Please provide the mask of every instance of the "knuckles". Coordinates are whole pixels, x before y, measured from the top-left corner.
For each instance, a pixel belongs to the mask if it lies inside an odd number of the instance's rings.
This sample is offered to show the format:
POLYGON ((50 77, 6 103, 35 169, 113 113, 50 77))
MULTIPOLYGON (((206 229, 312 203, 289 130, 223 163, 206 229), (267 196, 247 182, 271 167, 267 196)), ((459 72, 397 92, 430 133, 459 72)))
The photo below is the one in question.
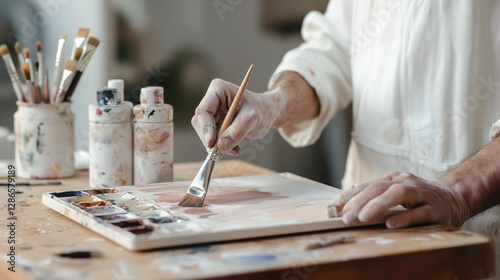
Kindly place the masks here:
POLYGON ((222 79, 218 78, 216 78, 211 81, 211 82, 208 89, 207 94, 208 95, 212 94, 217 95, 217 93, 221 92, 228 88, 228 87, 230 84, 226 81, 222 79))
POLYGON ((397 184, 391 185, 388 190, 388 191, 392 193, 394 197, 406 197, 412 194, 410 188, 402 184, 398 183, 397 184))
POLYGON ((191 125, 196 129, 199 125, 198 113, 196 113, 191 119, 191 125))
POLYGON ((416 176, 411 173, 399 170, 395 170, 388 173, 384 176, 384 179, 390 181, 398 182, 411 181, 417 179, 417 176, 416 176))

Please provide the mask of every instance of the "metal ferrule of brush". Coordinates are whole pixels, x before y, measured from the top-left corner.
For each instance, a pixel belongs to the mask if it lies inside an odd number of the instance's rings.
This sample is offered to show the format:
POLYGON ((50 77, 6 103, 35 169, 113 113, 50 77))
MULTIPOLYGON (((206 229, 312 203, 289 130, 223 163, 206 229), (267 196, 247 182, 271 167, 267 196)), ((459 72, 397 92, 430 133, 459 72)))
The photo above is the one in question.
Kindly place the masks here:
POLYGON ((220 151, 217 149, 212 149, 207 156, 202 166, 198 172, 189 189, 189 193, 196 196, 200 197, 204 197, 206 194, 212 173, 216 163, 220 155, 220 151))
POLYGON ((15 68, 15 66, 11 58, 7 58, 4 54, 3 58, 10 78, 13 85, 14 90, 18 99, 21 101, 23 96, 23 95, 20 83, 20 79, 15 68))
POLYGON ((55 66, 58 67, 60 64, 63 53, 65 41, 60 39, 58 43, 58 46, 56 54, 55 62, 55 66))
POLYGON ((76 67, 78 71, 82 71, 85 69, 91 58, 96 49, 95 45, 90 47, 86 47, 76 67))
POLYGON ((209 159, 215 162, 220 158, 221 154, 219 149, 218 149, 212 148, 214 149, 211 149, 208 155, 208 158, 211 158, 209 159))

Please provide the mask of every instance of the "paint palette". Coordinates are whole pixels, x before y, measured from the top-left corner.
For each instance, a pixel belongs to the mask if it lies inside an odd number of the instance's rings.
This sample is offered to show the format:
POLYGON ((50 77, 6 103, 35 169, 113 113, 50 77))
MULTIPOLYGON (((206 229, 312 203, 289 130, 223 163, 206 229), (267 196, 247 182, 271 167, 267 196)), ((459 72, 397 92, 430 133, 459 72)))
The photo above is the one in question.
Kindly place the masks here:
MULTIPOLYGON (((128 186, 111 189, 92 189, 45 193, 42 200, 45 205, 130 250, 141 250, 213 242, 322 230, 347 227, 340 218, 327 218, 326 205, 339 190, 289 173, 212 179, 204 207, 189 208, 177 206, 191 182, 176 182, 139 186, 128 186)), ((382 218, 369 224, 384 222, 382 218)))

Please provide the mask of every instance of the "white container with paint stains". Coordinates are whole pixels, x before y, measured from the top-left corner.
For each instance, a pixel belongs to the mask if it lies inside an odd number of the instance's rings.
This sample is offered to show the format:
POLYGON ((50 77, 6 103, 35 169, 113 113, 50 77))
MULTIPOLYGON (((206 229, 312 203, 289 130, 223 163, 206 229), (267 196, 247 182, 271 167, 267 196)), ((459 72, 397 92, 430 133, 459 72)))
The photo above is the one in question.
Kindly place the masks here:
POLYGON ((15 149, 16 175, 21 178, 42 179, 64 178, 69 177, 75 174, 74 159, 74 115, 70 109, 71 102, 65 102, 58 104, 29 104, 22 102, 17 102, 18 109, 14 116, 15 149))
POLYGON ((174 152, 173 141, 173 106, 163 103, 163 87, 148 87, 141 90, 141 104, 134 107, 134 184, 137 185, 173 181, 173 156, 174 152))
POLYGON ((98 103, 89 105, 89 152, 90 156, 89 165, 89 182, 91 187, 96 188, 105 188, 118 186, 133 185, 133 139, 132 122, 133 118, 132 113, 133 103, 121 100, 121 96, 115 88, 105 88, 97 90, 98 103))

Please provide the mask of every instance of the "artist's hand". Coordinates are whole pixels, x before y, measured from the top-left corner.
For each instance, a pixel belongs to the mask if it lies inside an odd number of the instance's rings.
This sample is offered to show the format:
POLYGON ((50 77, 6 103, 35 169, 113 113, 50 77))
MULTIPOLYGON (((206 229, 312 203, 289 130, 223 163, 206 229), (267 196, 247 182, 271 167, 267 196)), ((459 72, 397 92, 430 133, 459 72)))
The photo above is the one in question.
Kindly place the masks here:
MULTIPOLYGON (((251 92, 247 90, 244 94, 237 112, 232 123, 221 136, 218 142, 218 148, 224 154, 237 155, 242 151, 238 145, 241 141, 261 138, 268 133, 277 117, 277 112, 281 111, 285 104, 282 101, 282 95, 278 94, 274 91, 271 91, 259 94, 251 92)), ((218 130, 239 88, 238 86, 220 79, 214 79, 210 85, 206 94, 196 109, 194 117, 192 119, 192 124, 207 150, 214 146, 218 130)))
POLYGON ((342 216, 344 223, 350 225, 358 221, 367 222, 384 213, 393 206, 402 205, 408 210, 386 219, 386 227, 391 228, 399 228, 422 223, 439 223, 444 225, 461 226, 469 216, 468 207, 463 197, 458 191, 438 180, 425 180, 409 173, 398 171, 394 171, 380 179, 356 185, 336 196, 329 204, 327 209, 330 217, 342 216))

